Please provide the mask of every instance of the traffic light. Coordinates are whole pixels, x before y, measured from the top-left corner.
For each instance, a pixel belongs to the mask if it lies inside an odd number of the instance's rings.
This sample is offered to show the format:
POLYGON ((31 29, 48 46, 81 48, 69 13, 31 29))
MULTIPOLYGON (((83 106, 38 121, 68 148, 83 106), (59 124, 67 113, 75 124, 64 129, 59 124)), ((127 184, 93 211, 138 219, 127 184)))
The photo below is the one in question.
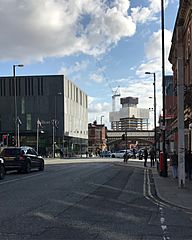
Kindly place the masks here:
POLYGON ((8 142, 7 141, 7 135, 3 135, 3 146, 7 146, 8 142))
POLYGON ((12 136, 11 139, 11 145, 14 146, 16 145, 16 140, 15 136, 12 136))
POLYGON ((125 141, 125 134, 122 135, 122 140, 125 141))

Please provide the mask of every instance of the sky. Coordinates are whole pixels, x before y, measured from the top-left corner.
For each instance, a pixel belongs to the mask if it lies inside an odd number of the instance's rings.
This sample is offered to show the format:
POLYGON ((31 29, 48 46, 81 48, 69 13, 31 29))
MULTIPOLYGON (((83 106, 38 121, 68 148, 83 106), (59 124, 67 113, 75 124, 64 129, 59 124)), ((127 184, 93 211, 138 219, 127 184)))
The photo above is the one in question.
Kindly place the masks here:
MULTIPOLYGON (((8 76, 12 75, 12 68, 13 64, 24 64, 24 68, 16 68, 16 75, 32 75, 63 74, 83 90, 88 96, 88 121, 92 123, 95 119, 99 124, 102 117, 102 121, 110 130, 109 116, 109 112, 112 111, 112 96, 116 91, 123 97, 139 97, 139 102, 138 107, 145 108, 152 108, 153 106, 153 85, 153 75, 145 75, 145 71, 156 72, 156 77, 157 115, 161 114, 162 104, 162 80, 161 73, 162 69, 161 56, 161 0, 155 0, 71 0, 0 0, 0 27, 1 31, 0 40, 0 76, 8 76)), ((168 61, 169 50, 171 45, 172 34, 178 9, 179 0, 165 0, 165 66, 167 75, 172 74, 170 63, 168 61)), ((153 111, 150 114, 150 128, 153 128, 153 111)), ((116 97, 116 111, 120 108, 119 99, 116 97)))

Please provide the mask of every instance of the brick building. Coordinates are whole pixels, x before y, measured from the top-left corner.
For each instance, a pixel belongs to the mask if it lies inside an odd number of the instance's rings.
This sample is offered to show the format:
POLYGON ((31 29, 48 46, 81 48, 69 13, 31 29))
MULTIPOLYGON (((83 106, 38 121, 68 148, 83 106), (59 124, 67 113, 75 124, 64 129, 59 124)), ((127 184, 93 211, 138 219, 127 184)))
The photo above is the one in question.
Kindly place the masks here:
MULTIPOLYGON (((189 124, 192 123, 192 0, 180 0, 179 7, 174 29, 171 48, 169 56, 169 60, 172 64, 173 76, 173 87, 178 96, 176 98, 184 96, 184 112, 185 146, 186 148, 191 149, 191 132, 189 129, 189 124), (178 87, 180 87, 180 92, 178 95, 178 87)), ((177 104, 175 104, 174 108, 174 113, 177 117, 172 122, 172 128, 175 129, 175 140, 177 140, 178 110, 177 104)))
POLYGON ((89 123, 88 126, 88 149, 89 153, 91 153, 95 155, 99 152, 101 152, 105 150, 106 148, 106 129, 105 125, 101 124, 97 124, 97 123, 95 120, 93 123, 89 123))

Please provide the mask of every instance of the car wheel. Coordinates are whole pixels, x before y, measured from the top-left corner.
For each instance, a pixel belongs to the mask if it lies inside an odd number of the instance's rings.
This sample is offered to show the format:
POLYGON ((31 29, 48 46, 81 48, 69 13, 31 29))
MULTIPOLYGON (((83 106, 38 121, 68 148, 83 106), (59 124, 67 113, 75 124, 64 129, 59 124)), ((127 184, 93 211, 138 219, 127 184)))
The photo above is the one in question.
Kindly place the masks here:
POLYGON ((0 165, 0 180, 4 179, 5 175, 5 167, 2 165, 0 165))
POLYGON ((27 161, 25 167, 25 171, 24 169, 25 173, 30 173, 31 169, 31 165, 29 161, 27 161))
POLYGON ((112 158, 115 158, 115 155, 112 155, 112 158))
POLYGON ((40 167, 39 166, 39 171, 44 171, 44 161, 42 161, 40 167))

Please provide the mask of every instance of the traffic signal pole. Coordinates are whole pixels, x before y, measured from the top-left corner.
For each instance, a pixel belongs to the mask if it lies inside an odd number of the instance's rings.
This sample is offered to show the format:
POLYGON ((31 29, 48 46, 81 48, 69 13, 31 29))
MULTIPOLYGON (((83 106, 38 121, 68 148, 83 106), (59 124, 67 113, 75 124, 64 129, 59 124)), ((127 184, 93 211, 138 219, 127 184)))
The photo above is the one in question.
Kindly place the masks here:
POLYGON ((127 135, 127 129, 125 129, 125 134, 126 146, 126 156, 127 154, 127 146, 128 142, 127 135))

